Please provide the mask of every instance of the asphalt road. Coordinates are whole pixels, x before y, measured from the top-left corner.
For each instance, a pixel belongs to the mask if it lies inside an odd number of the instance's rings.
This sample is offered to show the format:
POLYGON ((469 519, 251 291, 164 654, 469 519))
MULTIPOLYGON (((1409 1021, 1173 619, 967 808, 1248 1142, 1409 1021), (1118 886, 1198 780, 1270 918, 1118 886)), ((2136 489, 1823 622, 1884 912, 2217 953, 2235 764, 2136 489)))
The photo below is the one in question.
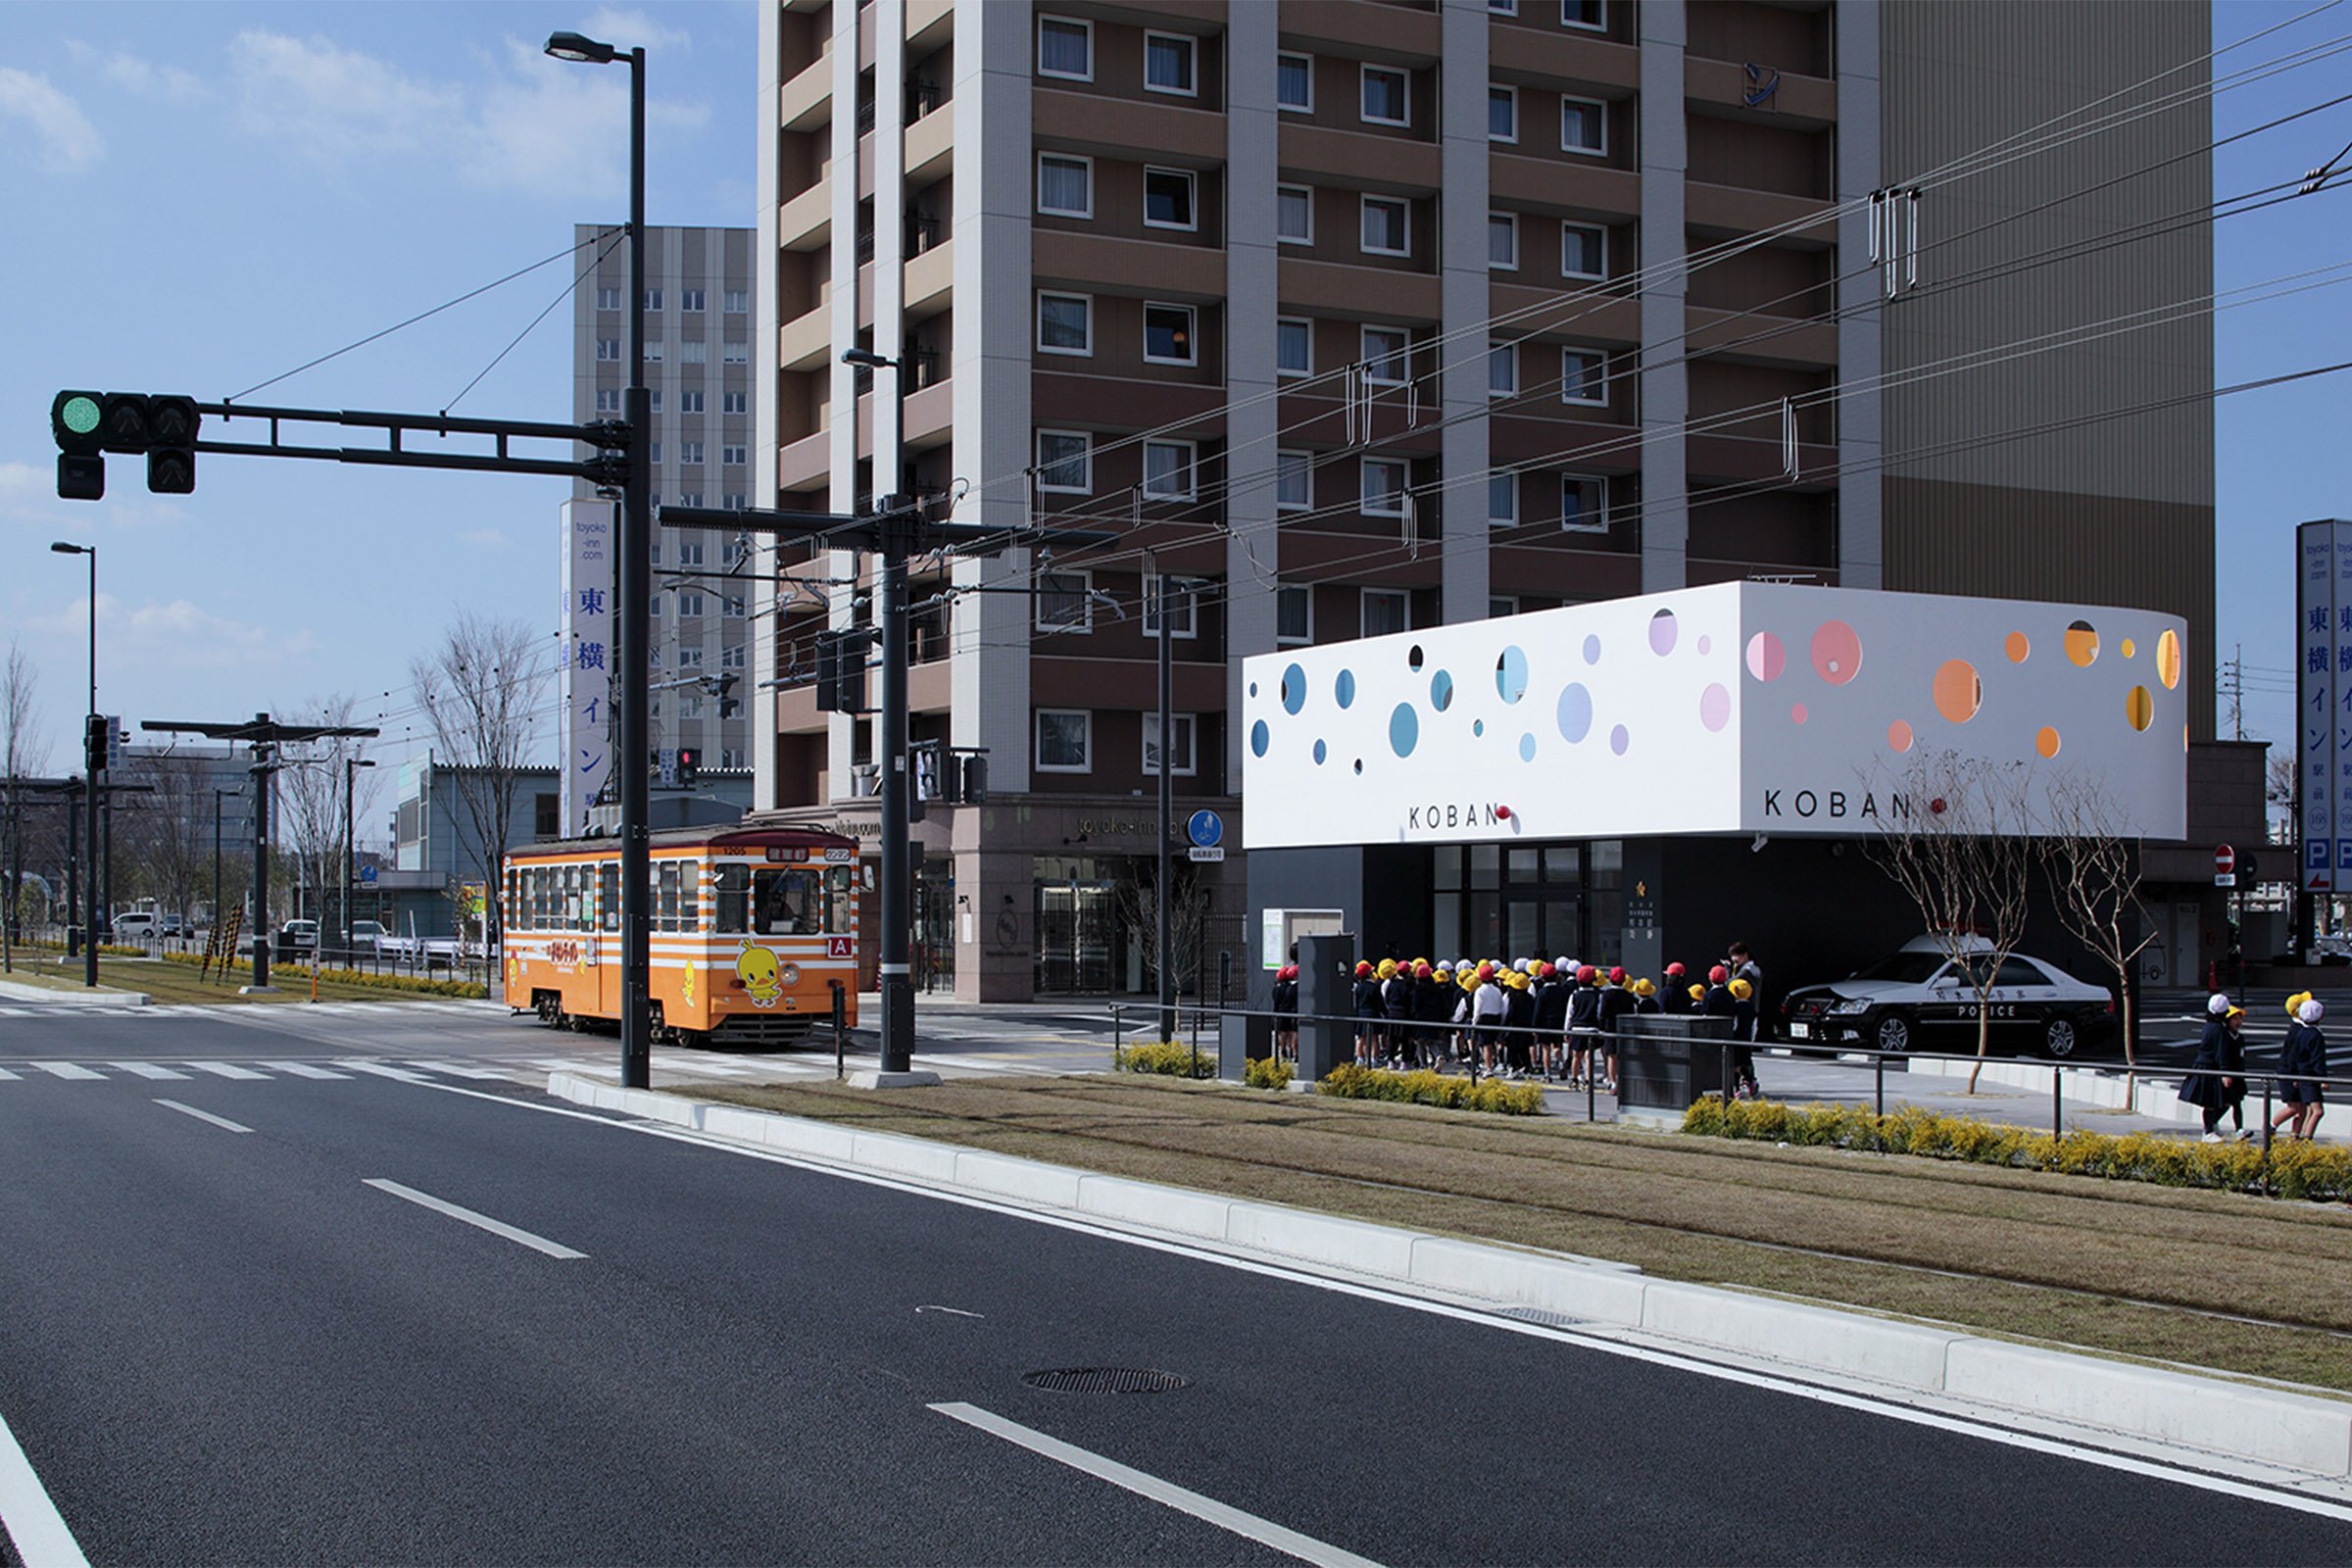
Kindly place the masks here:
POLYGON ((650 1134, 490 1076, 505 1025, 375 1017, 270 1021, 0 1016, 0 1414, 92 1562, 1263 1562, 1650 1561, 2344 1561, 2352 1524, 1604 1349, 1552 1333, 1423 1307, 650 1134), (1050 1394, 1022 1375, 1073 1366, 1162 1369, 1189 1386, 1158 1394, 1050 1394), (1177 1507, 1102 1479, 1106 1463, 1187 1493, 1177 1507))

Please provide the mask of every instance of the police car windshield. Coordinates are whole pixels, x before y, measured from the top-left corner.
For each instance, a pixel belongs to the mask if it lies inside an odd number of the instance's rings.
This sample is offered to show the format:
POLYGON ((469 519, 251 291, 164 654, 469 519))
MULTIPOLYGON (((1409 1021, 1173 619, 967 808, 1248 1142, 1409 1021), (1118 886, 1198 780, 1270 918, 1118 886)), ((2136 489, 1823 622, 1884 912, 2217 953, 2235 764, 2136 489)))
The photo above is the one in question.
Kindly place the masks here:
POLYGON ((1946 960, 1942 954, 1906 951, 1890 955, 1856 972, 1851 978, 1859 980, 1880 981, 1916 985, 1925 983, 1945 966, 1946 960))

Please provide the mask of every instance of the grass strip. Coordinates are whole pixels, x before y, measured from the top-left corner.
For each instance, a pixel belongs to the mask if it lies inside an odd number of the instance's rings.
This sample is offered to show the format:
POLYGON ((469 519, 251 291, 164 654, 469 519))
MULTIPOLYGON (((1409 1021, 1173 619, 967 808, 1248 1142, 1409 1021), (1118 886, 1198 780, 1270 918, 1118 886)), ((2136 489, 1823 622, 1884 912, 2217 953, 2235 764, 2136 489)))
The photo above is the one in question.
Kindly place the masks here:
POLYGON ((1423 1231, 1618 1259, 1656 1276, 1827 1300, 2005 1336, 2352 1392, 2352 1296, 2340 1284, 2352 1259, 2352 1217, 2343 1208, 1823 1148, 1782 1149, 1550 1121, 1473 1117, 1407 1104, 1268 1095, 1163 1078, 956 1080, 930 1089, 867 1092, 827 1084, 694 1086, 694 1095, 871 1130, 942 1140, 1115 1175, 1294 1205, 1423 1231))
MULTIPOLYGON (((238 988, 250 981, 250 965, 232 967, 224 981, 218 966, 202 980, 195 965, 150 958, 118 957, 101 953, 99 967, 100 988, 146 993, 155 1003, 234 1005, 308 1004, 312 992, 307 970, 274 964, 271 971, 274 994, 240 996, 238 988)), ((386 990, 321 977, 317 991, 319 1002, 395 1002, 418 1000, 417 994, 386 990)), ((81 989, 82 959, 77 956, 61 968, 48 961, 35 968, 20 959, 16 974, 7 977, 48 987, 53 979, 65 981, 64 989, 81 989)))

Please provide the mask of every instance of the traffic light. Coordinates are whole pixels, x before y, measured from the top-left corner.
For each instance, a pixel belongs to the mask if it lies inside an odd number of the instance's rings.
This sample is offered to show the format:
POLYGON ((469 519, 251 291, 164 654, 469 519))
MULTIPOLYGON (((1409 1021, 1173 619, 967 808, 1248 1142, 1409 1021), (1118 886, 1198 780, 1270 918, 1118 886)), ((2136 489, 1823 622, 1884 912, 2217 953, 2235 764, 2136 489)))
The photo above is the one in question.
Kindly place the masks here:
POLYGON ((195 447, 201 416, 193 398, 167 394, 147 399, 148 487, 153 494, 189 494, 195 489, 195 447))
POLYGON ((961 780, 958 795, 964 805, 981 805, 987 802, 987 760, 984 755, 973 753, 960 758, 961 780))
POLYGON ((820 711, 855 713, 862 710, 865 656, 870 634, 862 629, 819 632, 815 652, 817 675, 816 706, 820 711))
POLYGON ((93 780, 106 769, 109 760, 112 725, 106 715, 92 714, 85 718, 85 770, 93 780))
POLYGON ((102 395, 97 392, 70 390, 57 393, 52 410, 53 432, 59 449, 57 492, 61 499, 103 500, 105 470, 99 433, 102 412, 102 395))
POLYGON ((676 751, 676 775, 680 786, 690 787, 695 785, 699 778, 699 753, 696 749, 681 748, 676 751))
POLYGON ((129 454, 142 454, 148 449, 148 399, 144 394, 126 393, 108 393, 103 399, 99 431, 101 448, 106 451, 129 454))

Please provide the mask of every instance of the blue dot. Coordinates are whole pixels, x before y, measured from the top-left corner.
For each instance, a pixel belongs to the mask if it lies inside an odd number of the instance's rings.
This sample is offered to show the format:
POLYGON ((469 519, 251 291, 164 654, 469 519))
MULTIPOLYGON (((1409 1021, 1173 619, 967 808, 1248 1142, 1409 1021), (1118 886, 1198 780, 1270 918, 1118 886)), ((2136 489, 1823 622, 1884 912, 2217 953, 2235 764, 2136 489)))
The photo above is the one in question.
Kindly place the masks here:
POLYGON ((1313 746, 1313 760, 1316 764, 1321 765, 1327 760, 1327 746, 1323 740, 1318 739, 1313 746))
POLYGON ((1531 732, 1522 735, 1519 745, 1519 754, 1524 761, 1533 761, 1537 748, 1536 738, 1531 732))
POLYGON ((1266 721, 1261 719, 1254 722, 1250 734, 1250 743, 1253 755, 1262 758, 1267 754, 1270 737, 1266 721))
POLYGON ((1453 694, 1453 683, 1450 674, 1444 670, 1438 670, 1433 676, 1431 683, 1431 700, 1436 710, 1441 712, 1448 710, 1453 694))
POLYGON ((1287 667, 1282 678, 1281 697, 1282 705, 1287 712, 1296 715, 1301 710, 1307 696, 1307 681, 1302 668, 1296 662, 1287 667))
POLYGON ((1399 704, 1394 710, 1390 721, 1389 734, 1393 751, 1400 758, 1409 757, 1418 742, 1418 720, 1416 710, 1408 704, 1399 704))
POLYGON ((1353 772, 1358 775, 1362 774, 1363 768, 1362 760, 1358 759, 1353 761, 1353 772))
POLYGON ((1253 699, 1257 696, 1258 688, 1256 682, 1250 682, 1248 689, 1248 695, 1253 699))
POLYGON ((1356 679, 1350 669, 1341 669, 1336 680, 1336 699, 1339 707, 1343 710, 1350 708, 1356 693, 1356 679))
POLYGON ((1483 720, 1475 720, 1473 726, 1473 732, 1474 736, 1483 736, 1483 720))
POLYGON ((1597 664, 1601 652, 1601 644, 1596 635, 1589 635, 1585 640, 1583 646, 1583 657, 1588 664, 1597 664))
POLYGON ((1528 683, 1528 662, 1524 651, 1517 646, 1505 647, 1497 662, 1495 679, 1498 693, 1506 704, 1516 704, 1523 696, 1528 683))
POLYGON ((1562 692, 1557 705, 1557 724, 1563 738, 1573 744, 1581 742, 1591 730, 1593 713, 1592 701, 1589 692, 1580 684, 1571 683, 1562 692))
POLYGON ((1410 649, 1408 655, 1408 668, 1416 673, 1422 668, 1424 661, 1424 653, 1421 645, 1413 645, 1410 649))
POLYGON ((1611 731, 1610 744, 1613 754, 1620 756, 1624 756, 1630 744, 1630 735, 1626 726, 1618 725, 1611 731))

